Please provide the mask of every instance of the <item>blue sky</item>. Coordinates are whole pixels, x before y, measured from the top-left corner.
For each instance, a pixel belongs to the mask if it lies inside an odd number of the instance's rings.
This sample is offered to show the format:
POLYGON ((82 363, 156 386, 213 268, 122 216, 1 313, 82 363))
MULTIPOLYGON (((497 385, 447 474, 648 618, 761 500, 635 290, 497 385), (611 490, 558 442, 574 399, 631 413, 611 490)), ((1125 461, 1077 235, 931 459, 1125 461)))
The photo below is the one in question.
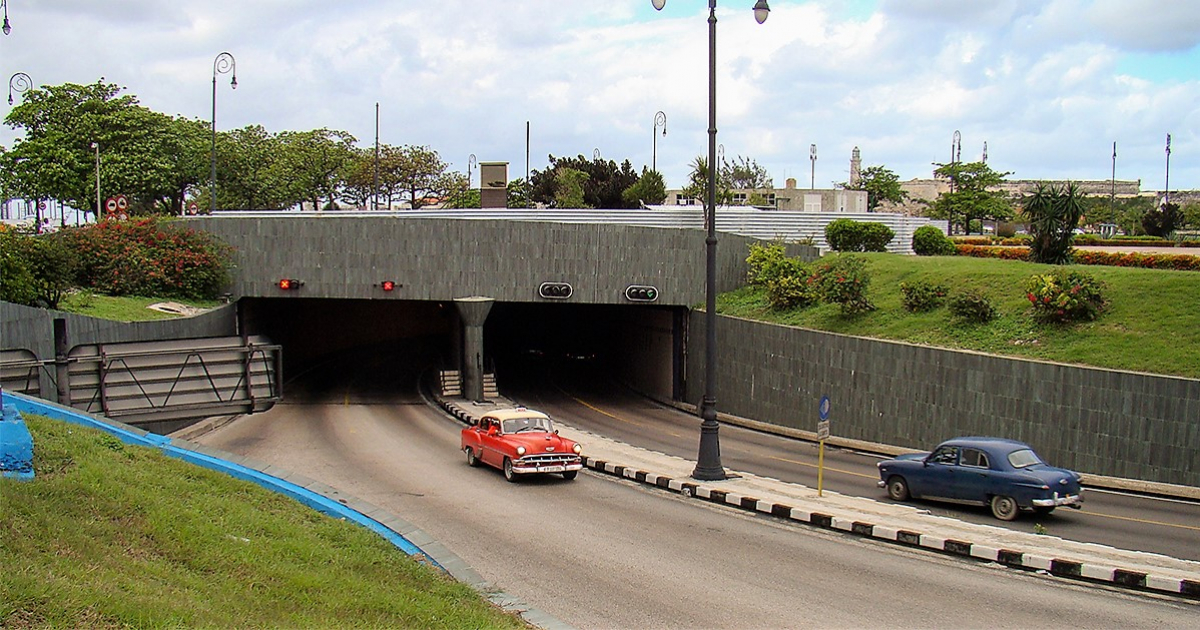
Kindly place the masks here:
MULTIPOLYGON (((671 187, 683 184, 690 161, 707 150, 707 8, 703 0, 670 0, 660 13, 646 0, 441 0, 359 0, 336 3, 325 0, 13 0, 8 10, 14 31, 0 38, 0 74, 28 73, 36 84, 91 83, 102 77, 124 87, 154 111, 209 120, 213 58, 223 50, 237 58, 238 88, 231 91, 223 78, 218 95, 218 130, 259 123, 273 132, 326 127, 347 130, 365 147, 374 142, 375 103, 380 103, 380 138, 383 143, 429 145, 456 169, 466 170, 470 154, 480 161, 508 161, 514 178, 526 170, 525 122, 530 122, 529 167, 544 168, 549 154, 628 159, 639 169, 653 160, 653 114, 666 112, 668 134, 657 139, 657 163, 671 187)), ((750 156, 769 171, 778 186, 791 176, 802 186, 810 184, 809 146, 819 147, 813 180, 819 188, 847 180, 851 149, 860 147, 865 165, 885 165, 904 179, 929 177, 935 162, 948 162, 954 131, 961 132, 963 160, 979 159, 986 141, 990 165, 1017 178, 1108 179, 1112 170, 1112 142, 1118 142, 1117 178, 1142 180, 1146 191, 1164 186, 1166 133, 1172 133, 1171 188, 1200 189, 1200 2, 1188 0, 771 0, 771 17, 760 27, 751 16, 752 0, 720 0, 718 12, 718 137, 727 157, 750 156)), ((11 145, 19 135, 3 126, 0 144, 11 145)))

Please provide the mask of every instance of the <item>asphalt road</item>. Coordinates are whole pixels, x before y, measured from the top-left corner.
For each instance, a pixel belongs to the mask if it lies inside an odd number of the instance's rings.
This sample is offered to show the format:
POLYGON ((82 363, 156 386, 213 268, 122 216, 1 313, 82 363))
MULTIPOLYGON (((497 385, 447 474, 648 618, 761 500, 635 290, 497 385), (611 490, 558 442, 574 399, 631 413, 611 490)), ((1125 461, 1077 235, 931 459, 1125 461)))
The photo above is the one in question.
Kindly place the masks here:
MULTIPOLYGON (((1031 532, 1039 525, 1048 535, 1200 561, 1200 503, 1133 495, 1088 488, 1082 510, 1061 508, 1046 516, 1023 515, 1011 524, 994 519, 987 508, 919 501, 913 502, 934 513, 967 521, 1031 532)), ((698 417, 668 408, 584 372, 573 378, 570 370, 552 370, 555 378, 505 392, 510 398, 562 418, 571 425, 649 449, 694 460, 698 453, 698 417)), ((724 424, 720 430, 722 462, 728 468, 816 487, 818 472, 818 445, 724 424)), ((824 488, 842 494, 889 501, 884 491, 876 486, 878 456, 825 447, 824 488)))
MULTIPOLYGON (((358 389, 353 382, 326 383, 320 395, 293 396, 306 402, 280 404, 268 413, 243 417, 196 440, 300 473, 372 503, 413 522, 475 568, 485 579, 565 622, 580 628, 700 628, 874 627, 1023 628, 1050 626, 1156 628, 1194 626, 1200 604, 1134 594, 872 542, 693 500, 586 471, 573 481, 549 477, 508 484, 498 470, 468 467, 458 449, 461 424, 420 401, 414 392, 394 396, 358 389)), ((387 370, 375 370, 365 379, 387 381, 387 370)), ((683 431, 677 441, 691 441, 683 431)))

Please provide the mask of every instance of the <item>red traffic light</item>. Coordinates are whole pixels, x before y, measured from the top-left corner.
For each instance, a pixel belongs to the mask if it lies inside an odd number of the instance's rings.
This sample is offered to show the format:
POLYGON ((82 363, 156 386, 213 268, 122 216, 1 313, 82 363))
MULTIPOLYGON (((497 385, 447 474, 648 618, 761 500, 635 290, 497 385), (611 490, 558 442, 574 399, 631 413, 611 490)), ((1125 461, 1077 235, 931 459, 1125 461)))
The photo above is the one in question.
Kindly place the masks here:
POLYGON ((304 284, 301 280, 285 278, 278 281, 278 287, 283 290, 298 290, 304 284))
POLYGON ((389 280, 385 280, 380 283, 380 287, 381 287, 383 291, 388 292, 393 291, 396 287, 396 282, 389 280))

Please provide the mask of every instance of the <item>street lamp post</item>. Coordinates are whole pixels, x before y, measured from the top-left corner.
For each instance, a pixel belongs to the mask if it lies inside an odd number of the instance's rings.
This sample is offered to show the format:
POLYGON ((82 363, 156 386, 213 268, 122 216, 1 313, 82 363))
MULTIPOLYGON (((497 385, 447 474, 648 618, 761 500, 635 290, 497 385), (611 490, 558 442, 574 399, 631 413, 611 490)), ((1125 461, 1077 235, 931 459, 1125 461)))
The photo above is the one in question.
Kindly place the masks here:
POLYGON ((473 167, 478 166, 477 156, 473 153, 468 156, 468 190, 471 185, 471 176, 473 167))
POLYGON ((4 35, 8 35, 12 31, 7 12, 7 0, 0 0, 0 5, 3 9, 3 23, 2 30, 4 35))
POLYGON ((1165 150, 1166 154, 1166 175, 1164 197, 1164 205, 1169 204, 1170 187, 1169 186, 1169 169, 1171 149, 1171 135, 1168 133, 1166 137, 1166 146, 1165 150))
POLYGON ((817 146, 814 144, 810 144, 810 164, 811 168, 810 173, 810 190, 815 190, 815 163, 817 159, 817 146))
POLYGON ((215 124, 216 114, 217 80, 218 74, 231 73, 231 88, 235 90, 237 86, 236 73, 236 62, 234 56, 227 52, 222 52, 215 57, 213 67, 212 98, 212 115, 211 122, 212 136, 211 153, 210 204, 211 212, 215 214, 216 210, 216 158, 215 154, 216 134, 215 124))
POLYGON ((652 151, 652 170, 657 172, 656 163, 657 141, 657 132, 659 127, 662 127, 662 134, 665 138, 667 132, 666 127, 667 118, 664 112, 660 110, 655 114, 652 133, 653 142, 652 151))
POLYGON ((10 76, 8 98, 8 103, 11 107, 14 103, 13 95, 14 91, 19 94, 27 91, 32 88, 32 80, 30 76, 23 72, 17 72, 10 76))
POLYGON ((99 222, 99 214, 101 210, 101 197, 100 174, 100 150, 98 142, 92 142, 91 145, 95 152, 96 178, 96 221, 99 222))
MULTIPOLYGON (((708 182, 707 191, 706 292, 705 390, 700 408, 701 430, 698 460, 691 477, 700 480, 722 480, 727 477, 721 462, 715 392, 716 368, 716 262, 717 240, 715 227, 717 130, 716 123, 716 0, 709 0, 708 32, 709 36, 708 59, 709 69, 708 182)), ((756 21, 761 24, 767 19, 770 9, 766 0, 757 0, 753 8, 756 21)), ((665 6, 666 0, 650 0, 655 9, 660 10, 665 6)))

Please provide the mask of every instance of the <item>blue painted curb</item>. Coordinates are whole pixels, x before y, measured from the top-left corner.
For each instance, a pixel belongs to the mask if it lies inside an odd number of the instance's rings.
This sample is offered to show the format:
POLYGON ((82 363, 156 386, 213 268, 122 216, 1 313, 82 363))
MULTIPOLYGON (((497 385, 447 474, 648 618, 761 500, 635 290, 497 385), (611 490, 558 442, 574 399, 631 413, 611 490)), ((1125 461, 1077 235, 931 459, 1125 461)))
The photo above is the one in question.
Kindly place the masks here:
POLYGON ((290 497, 309 507, 331 516, 349 521, 373 531, 409 555, 419 555, 437 568, 445 570, 439 563, 406 538, 379 522, 341 503, 283 479, 226 460, 174 445, 171 438, 147 432, 140 429, 87 414, 52 403, 18 394, 2 392, 3 406, 12 405, 19 412, 40 415, 97 429, 108 433, 129 444, 160 449, 167 455, 250 482, 290 497))

